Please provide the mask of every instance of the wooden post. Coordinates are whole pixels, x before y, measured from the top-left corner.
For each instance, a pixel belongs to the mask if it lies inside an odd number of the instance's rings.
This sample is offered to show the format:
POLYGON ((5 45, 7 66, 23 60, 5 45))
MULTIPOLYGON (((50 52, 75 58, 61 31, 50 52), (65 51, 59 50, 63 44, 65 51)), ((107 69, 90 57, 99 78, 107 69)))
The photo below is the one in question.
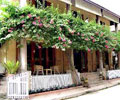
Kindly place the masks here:
POLYGON ((55 64, 55 48, 53 48, 52 51, 52 57, 53 59, 52 58, 53 64, 54 66, 55 64))
POLYGON ((21 42, 22 47, 20 49, 20 59, 21 67, 20 68, 21 72, 27 71, 27 44, 26 39, 21 39, 20 44, 21 42))
POLYGON ((48 68, 49 64, 49 59, 48 52, 48 48, 46 48, 46 68, 48 68))
POLYGON ((35 60, 34 54, 35 56, 35 43, 33 42, 31 42, 31 62, 32 72, 34 72, 34 68, 35 60))
POLYGON ((20 48, 17 46, 21 43, 17 42, 16 43, 16 61, 19 61, 20 59, 20 48))
POLYGON ((40 65, 42 65, 42 47, 40 43, 39 45, 39 57, 40 65))

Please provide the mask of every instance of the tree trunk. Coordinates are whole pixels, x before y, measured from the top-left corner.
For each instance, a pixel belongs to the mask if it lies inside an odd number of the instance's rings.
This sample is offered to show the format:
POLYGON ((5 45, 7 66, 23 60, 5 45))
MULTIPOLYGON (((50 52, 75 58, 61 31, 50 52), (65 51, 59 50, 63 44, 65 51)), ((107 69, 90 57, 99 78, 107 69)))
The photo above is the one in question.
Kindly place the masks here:
POLYGON ((80 79, 75 68, 74 63, 73 49, 67 49, 66 52, 66 54, 68 58, 69 66, 70 71, 71 69, 71 73, 72 79, 74 84, 76 85, 80 84, 80 79))
POLYGON ((112 51, 110 51, 108 52, 109 60, 109 69, 112 70, 113 68, 113 60, 112 51))
POLYGON ((21 39, 20 43, 22 46, 20 49, 20 61, 21 67, 20 68, 21 72, 23 72, 27 71, 27 44, 26 39, 21 39))
POLYGON ((99 63, 100 73, 104 72, 103 71, 103 60, 102 51, 99 51, 99 63))
POLYGON ((120 70, 120 50, 118 53, 118 67, 120 70))

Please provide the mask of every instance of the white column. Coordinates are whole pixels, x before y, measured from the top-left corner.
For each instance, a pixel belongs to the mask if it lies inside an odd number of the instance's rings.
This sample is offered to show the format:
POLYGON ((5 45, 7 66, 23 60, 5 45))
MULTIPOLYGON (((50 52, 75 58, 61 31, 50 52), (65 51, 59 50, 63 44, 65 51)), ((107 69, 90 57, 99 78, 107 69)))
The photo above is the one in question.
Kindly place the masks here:
POLYGON ((22 46, 20 49, 20 59, 21 67, 20 68, 21 72, 27 71, 27 44, 26 39, 21 39, 20 43, 22 46))
MULTIPOLYGON (((20 49, 20 59, 21 67, 20 68, 21 72, 27 71, 27 44, 26 39, 21 39, 20 43, 22 46, 20 49)), ((23 7, 27 5, 27 0, 19 0, 20 2, 20 7, 23 7)))
POLYGON ((20 7, 23 7, 27 5, 27 0, 20 0, 20 7))

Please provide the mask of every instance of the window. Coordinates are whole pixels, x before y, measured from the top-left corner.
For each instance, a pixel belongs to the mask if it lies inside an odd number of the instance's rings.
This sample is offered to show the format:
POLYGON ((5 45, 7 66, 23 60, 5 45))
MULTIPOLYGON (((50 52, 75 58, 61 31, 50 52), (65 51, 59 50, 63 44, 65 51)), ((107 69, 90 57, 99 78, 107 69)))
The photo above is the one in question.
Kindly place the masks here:
POLYGON ((101 21, 100 22, 101 25, 105 25, 105 22, 101 21))
POLYGON ((45 0, 35 0, 35 7, 38 7, 44 5, 45 7, 50 6, 51 6, 51 3, 45 0))
POLYGON ((75 11, 73 11, 73 16, 76 17, 77 17, 77 12, 75 11))
POLYGON ((89 22, 89 18, 87 17, 85 20, 86 24, 87 23, 89 22))

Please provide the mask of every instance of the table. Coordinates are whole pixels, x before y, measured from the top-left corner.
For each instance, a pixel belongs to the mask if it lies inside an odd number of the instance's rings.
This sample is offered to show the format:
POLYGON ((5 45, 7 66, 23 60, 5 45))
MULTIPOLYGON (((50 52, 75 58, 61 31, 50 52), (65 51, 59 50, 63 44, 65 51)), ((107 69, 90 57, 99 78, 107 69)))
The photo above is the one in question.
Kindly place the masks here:
POLYGON ((47 76, 49 73, 52 75, 52 69, 44 69, 47 76))

